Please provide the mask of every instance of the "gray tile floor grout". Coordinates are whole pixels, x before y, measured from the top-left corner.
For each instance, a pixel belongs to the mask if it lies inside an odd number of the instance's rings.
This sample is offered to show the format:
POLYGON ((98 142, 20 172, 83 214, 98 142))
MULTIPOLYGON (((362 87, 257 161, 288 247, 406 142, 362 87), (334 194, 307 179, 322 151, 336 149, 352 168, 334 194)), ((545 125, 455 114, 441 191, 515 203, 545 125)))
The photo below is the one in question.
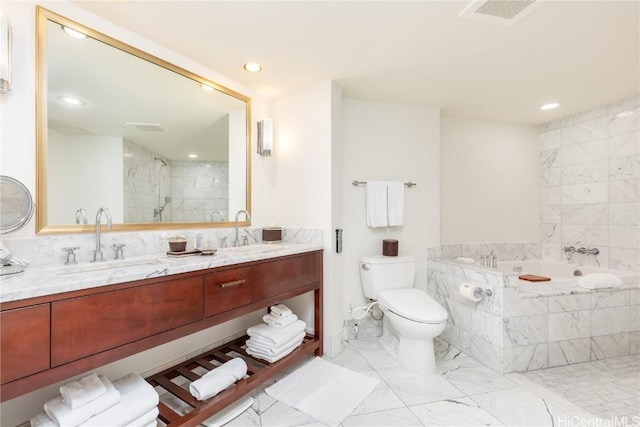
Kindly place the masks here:
MULTIPOLYGON (((401 367, 382 347, 376 338, 350 341, 335 359, 324 358, 331 362, 380 380, 378 387, 342 422, 340 426, 417 426, 538 425, 545 426, 574 425, 581 420, 594 422, 596 415, 620 426, 640 424, 640 356, 636 355, 564 367, 547 369, 528 373, 500 375, 464 354, 450 353, 438 362, 438 375, 420 376, 401 367), (593 372, 598 372, 603 381, 596 383, 599 388, 623 375, 622 387, 616 387, 618 407, 607 411, 597 403, 594 387, 585 388, 594 377, 593 372)), ((228 425, 233 426, 319 426, 323 425, 305 414, 270 397, 264 391, 272 382, 254 391, 254 406, 228 425)))

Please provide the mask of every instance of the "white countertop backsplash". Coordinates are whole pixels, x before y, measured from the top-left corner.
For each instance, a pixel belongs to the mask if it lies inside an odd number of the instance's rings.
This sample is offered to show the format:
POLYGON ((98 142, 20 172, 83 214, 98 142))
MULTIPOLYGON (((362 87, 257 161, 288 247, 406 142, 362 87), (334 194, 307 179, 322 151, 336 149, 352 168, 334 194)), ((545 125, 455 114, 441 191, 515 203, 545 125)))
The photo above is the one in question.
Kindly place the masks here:
MULTIPOLYGON (((235 232, 233 228, 181 230, 127 232, 102 232, 101 241, 107 268, 97 270, 96 264, 90 262, 95 245, 95 234, 53 235, 3 240, 4 245, 14 254, 26 259, 31 263, 23 273, 1 276, 0 281, 0 303, 46 295, 181 273, 322 249, 322 231, 317 229, 283 228, 283 238, 281 243, 261 244, 261 228, 245 228, 256 240, 249 238, 251 248, 222 248, 214 256, 203 256, 171 257, 166 254, 168 247, 167 238, 178 235, 188 238, 187 251, 193 248, 196 234, 202 234, 204 246, 208 248, 218 248, 220 237, 227 236, 228 247, 232 242, 235 232), (67 254, 61 248, 77 246, 77 264, 70 267, 63 264, 67 254), (115 256, 114 243, 125 243, 125 262, 113 260, 115 256), (68 272, 81 266, 86 266, 91 271, 79 272, 68 272)), ((242 228, 240 236, 246 235, 242 228)))

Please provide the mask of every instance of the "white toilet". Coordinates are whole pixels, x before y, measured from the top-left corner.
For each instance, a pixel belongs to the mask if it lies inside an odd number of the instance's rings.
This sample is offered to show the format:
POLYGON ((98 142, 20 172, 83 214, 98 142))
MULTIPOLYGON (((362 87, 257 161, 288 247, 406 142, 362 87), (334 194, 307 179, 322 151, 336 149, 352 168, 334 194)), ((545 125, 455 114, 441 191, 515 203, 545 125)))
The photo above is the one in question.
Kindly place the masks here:
POLYGON ((413 288, 415 273, 415 259, 411 257, 368 256, 360 258, 360 275, 364 293, 367 298, 377 301, 384 314, 382 343, 386 349, 396 356, 402 366, 417 373, 430 375, 436 373, 436 366, 433 339, 444 331, 448 315, 445 309, 427 293, 413 288))

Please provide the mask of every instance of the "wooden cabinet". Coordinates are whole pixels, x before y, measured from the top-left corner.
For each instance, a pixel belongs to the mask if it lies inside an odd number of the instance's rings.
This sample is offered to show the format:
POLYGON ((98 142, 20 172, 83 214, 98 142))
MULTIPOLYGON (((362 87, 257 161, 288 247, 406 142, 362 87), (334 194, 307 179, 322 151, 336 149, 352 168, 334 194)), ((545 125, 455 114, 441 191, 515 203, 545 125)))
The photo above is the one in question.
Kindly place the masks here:
POLYGON ((318 265, 314 254, 304 254, 304 255, 296 257, 282 259, 272 263, 266 263, 257 265, 252 268, 252 274, 254 283, 251 289, 253 301, 259 301, 302 287, 310 285, 317 281, 319 276, 318 265))
POLYGON ((55 367, 75 360, 200 320, 203 312, 202 289, 202 276, 169 281, 55 302, 51 305, 51 366, 55 367))
POLYGON ((0 348, 2 352, 0 359, 0 380, 2 384, 49 369, 49 355, 50 307, 48 303, 33 306, 4 311, 0 313, 0 348))
POLYGON ((1 345, 0 352, 0 379, 2 383, 0 399, 4 401, 106 364, 224 322, 307 292, 315 292, 315 322, 316 340, 314 349, 320 356, 322 345, 322 251, 310 252, 216 268, 94 288, 0 304, 1 345))

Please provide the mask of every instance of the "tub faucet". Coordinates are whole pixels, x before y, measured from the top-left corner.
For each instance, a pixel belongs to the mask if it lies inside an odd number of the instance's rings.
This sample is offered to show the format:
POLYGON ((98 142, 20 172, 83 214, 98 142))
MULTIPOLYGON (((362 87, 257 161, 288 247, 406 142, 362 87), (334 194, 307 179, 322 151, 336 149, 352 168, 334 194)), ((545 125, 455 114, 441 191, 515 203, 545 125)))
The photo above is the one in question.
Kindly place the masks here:
POLYGON ((563 248, 563 252, 567 253, 567 260, 570 261, 572 256, 575 252, 577 252, 576 248, 573 246, 566 246, 563 248))
POLYGON ((96 218, 96 249, 93 253, 93 257, 92 262, 104 261, 104 257, 101 248, 101 218, 103 213, 105 214, 107 221, 107 229, 112 229, 112 221, 110 212, 106 207, 102 207, 97 211, 96 218))
POLYGON ((240 214, 244 213, 247 221, 248 221, 252 220, 249 214, 246 210, 242 210, 238 211, 235 217, 235 238, 232 245, 234 247, 240 246, 239 236, 238 227, 238 219, 240 215, 240 214))

